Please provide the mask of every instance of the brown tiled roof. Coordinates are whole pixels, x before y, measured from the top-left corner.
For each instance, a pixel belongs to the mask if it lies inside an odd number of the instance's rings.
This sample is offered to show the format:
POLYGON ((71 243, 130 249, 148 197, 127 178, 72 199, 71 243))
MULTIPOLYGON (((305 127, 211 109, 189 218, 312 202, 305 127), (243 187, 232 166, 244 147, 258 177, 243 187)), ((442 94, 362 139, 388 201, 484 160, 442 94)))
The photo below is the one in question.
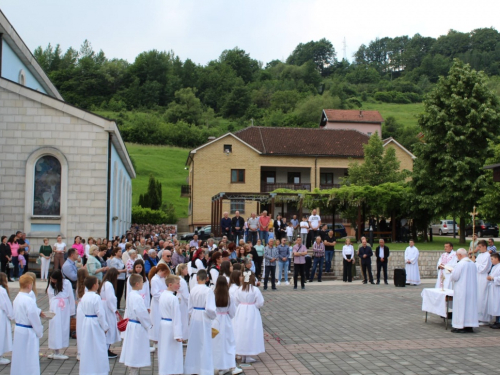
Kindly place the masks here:
POLYGON ((384 121, 382 117, 378 111, 354 110, 346 110, 324 109, 321 124, 322 127, 328 122, 346 122, 369 123, 381 123, 384 121))
POLYGON ((364 156, 363 144, 368 144, 369 136, 356 130, 340 129, 328 129, 312 128, 260 127, 255 126, 246 128, 234 133, 235 136, 264 154, 271 155, 325 156, 348 157, 360 158, 364 156))

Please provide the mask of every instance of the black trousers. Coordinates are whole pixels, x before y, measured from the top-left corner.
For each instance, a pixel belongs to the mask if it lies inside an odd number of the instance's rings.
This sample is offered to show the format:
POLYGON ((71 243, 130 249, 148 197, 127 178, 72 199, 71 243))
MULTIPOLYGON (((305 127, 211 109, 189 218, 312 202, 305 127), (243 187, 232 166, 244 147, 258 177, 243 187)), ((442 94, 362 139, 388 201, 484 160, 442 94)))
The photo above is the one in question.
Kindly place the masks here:
POLYGON ((377 259, 377 282, 380 282, 380 278, 381 268, 383 269, 384 275, 384 281, 386 284, 388 280, 387 277, 387 260, 386 260, 383 262, 377 259))
POLYGON ((255 273, 258 278, 260 278, 262 273, 262 268, 263 256, 258 256, 256 260, 255 261, 256 272, 255 273))
POLYGON ((275 282, 276 278, 275 277, 276 271, 276 267, 275 265, 273 266, 265 266, 264 288, 265 289, 267 289, 267 286, 269 277, 271 277, 271 281, 272 289, 275 289, 276 287, 275 282))
POLYGON ((29 255, 25 250, 25 252, 24 256, 26 261, 26 265, 25 265, 23 274, 24 274, 29 271, 29 255))
POLYGON ((311 265, 312 263, 312 258, 308 256, 305 259, 305 263, 304 267, 306 279, 309 280, 310 276, 311 265))
POLYGON ((343 259, 343 281, 346 282, 352 282, 352 263, 347 261, 346 259, 343 259))
POLYGON ((305 264, 298 264, 294 263, 294 287, 297 287, 298 280, 298 276, 300 273, 301 281, 301 287, 304 287, 305 285, 306 269, 305 264))
POLYGON ((373 277, 371 267, 371 263, 363 263, 363 261, 361 265, 363 277, 364 278, 364 282, 367 282, 367 271, 368 273, 369 281, 372 282, 373 282, 373 277))
POLYGON ((122 280, 118 279, 117 282, 117 288, 116 292, 117 302, 117 309, 120 309, 120 305, 121 299, 123 295, 126 280, 122 280))
POLYGON ((258 239, 258 231, 249 231, 248 233, 248 237, 247 241, 250 240, 252 241, 252 245, 255 246, 258 239))
POLYGON ((232 239, 231 230, 227 231, 226 230, 222 230, 221 232, 222 236, 226 236, 228 240, 228 241, 232 241, 232 239))

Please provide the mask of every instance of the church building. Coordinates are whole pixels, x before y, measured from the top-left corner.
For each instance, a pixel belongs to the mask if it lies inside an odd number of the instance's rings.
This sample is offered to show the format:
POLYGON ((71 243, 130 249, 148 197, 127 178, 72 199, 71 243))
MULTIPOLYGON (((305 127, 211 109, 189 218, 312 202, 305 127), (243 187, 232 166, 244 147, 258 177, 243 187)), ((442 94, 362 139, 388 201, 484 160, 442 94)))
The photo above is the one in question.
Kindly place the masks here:
POLYGON ((66 103, 4 14, 0 12, 0 233, 7 236, 19 230, 27 233, 35 252, 45 236, 53 243, 57 235, 61 234, 65 243, 71 245, 75 236, 111 237, 125 234, 131 223, 132 189, 131 179, 135 178, 135 171, 125 145, 115 122, 66 103))

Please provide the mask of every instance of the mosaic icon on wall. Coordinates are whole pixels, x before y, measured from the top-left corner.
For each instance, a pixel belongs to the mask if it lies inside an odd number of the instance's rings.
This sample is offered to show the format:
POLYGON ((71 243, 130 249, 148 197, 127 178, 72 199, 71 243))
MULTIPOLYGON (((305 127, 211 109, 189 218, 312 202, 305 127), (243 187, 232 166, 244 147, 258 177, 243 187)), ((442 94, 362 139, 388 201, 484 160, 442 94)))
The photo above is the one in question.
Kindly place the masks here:
POLYGON ((57 158, 48 155, 40 158, 35 165, 34 188, 34 201, 33 214, 37 215, 60 216, 61 183, 61 165, 57 158))

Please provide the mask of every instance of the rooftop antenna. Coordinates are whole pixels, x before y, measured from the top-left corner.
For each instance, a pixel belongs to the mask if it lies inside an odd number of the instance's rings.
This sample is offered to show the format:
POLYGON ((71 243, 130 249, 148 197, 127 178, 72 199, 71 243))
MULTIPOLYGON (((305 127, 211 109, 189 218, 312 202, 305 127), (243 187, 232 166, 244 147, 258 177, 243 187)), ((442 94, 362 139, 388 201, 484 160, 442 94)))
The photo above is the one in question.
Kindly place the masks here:
POLYGON ((343 59, 346 60, 347 60, 347 50, 346 39, 344 36, 343 45, 343 59))

